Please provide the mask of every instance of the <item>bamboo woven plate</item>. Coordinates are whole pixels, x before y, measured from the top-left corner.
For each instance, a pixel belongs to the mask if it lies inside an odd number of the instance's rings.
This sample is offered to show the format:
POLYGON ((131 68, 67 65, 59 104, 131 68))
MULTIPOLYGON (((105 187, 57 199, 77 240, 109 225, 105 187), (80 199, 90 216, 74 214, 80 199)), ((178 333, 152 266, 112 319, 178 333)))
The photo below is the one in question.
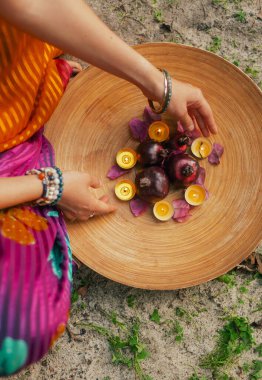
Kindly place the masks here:
MULTIPOLYGON (((219 134, 214 138, 224 146, 225 152, 220 165, 215 168, 204 160, 202 164, 207 170, 206 185, 211 194, 208 201, 193 212, 193 216, 188 222, 181 224, 170 221, 166 223, 156 222, 150 213, 137 218, 132 216, 127 203, 115 200, 119 207, 116 213, 104 217, 94 218, 85 223, 78 223, 68 226, 74 254, 78 259, 99 273, 115 281, 135 287, 151 289, 173 289, 192 286, 212 279, 233 268, 249 255, 262 239, 261 216, 262 203, 261 190, 262 156, 262 95, 257 86, 236 67, 214 54, 195 48, 181 45, 157 43, 137 46, 137 51, 145 56, 158 67, 164 67, 179 80, 187 81, 201 88, 211 105, 219 128, 219 134)), ((89 171, 104 181, 103 190, 114 198, 113 191, 116 181, 106 180, 106 173, 114 161, 115 154, 121 147, 138 145, 129 136, 128 121, 133 117, 141 117, 146 101, 137 88, 124 81, 92 67, 79 75, 70 84, 59 106, 48 125, 47 134, 55 147, 58 167, 69 170, 89 171)))

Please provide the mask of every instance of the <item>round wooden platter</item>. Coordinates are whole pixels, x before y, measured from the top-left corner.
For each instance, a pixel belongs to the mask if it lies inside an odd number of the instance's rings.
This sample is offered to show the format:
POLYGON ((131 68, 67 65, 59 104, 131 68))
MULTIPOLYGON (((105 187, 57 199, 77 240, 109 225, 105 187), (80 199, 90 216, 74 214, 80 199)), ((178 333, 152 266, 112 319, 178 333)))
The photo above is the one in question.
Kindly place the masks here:
MULTIPOLYGON (((180 224, 173 221, 159 222, 153 218, 151 210, 137 218, 131 214, 128 203, 119 201, 114 197, 114 187, 117 180, 111 181, 106 178, 107 170, 114 164, 116 151, 124 147, 135 147, 139 144, 130 137, 128 122, 132 117, 141 117, 147 101, 137 88, 127 82, 93 67, 79 74, 70 84, 59 106, 48 124, 46 134, 54 145, 58 165, 64 170, 88 171, 103 180, 103 189, 96 194, 108 193, 119 208, 115 213, 101 217, 96 217, 84 223, 77 222, 68 226, 74 255, 85 264, 102 275, 120 283, 140 288, 153 289, 174 289, 192 286, 212 279, 233 268, 249 255, 262 239, 261 217, 262 203, 261 191, 262 155, 262 94, 256 85, 236 67, 214 54, 192 47, 167 43, 156 43, 137 46, 134 48, 158 67, 164 67, 176 78, 200 87, 211 105, 219 128, 219 133, 210 139, 222 144, 225 149, 220 165, 212 166, 204 159, 200 164, 206 168, 206 186, 210 193, 209 199, 200 207, 194 208, 192 218, 185 223, 180 224)), ((135 179, 133 171, 127 178, 135 179)), ((171 193, 168 198, 174 198, 175 194, 171 193)))

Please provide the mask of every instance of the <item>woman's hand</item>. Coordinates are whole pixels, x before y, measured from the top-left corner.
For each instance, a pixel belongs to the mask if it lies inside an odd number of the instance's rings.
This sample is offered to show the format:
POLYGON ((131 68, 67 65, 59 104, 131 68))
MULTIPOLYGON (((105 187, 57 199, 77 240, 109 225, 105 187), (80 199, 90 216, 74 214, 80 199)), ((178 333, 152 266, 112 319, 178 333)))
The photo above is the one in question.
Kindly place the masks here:
POLYGON ((101 182, 87 173, 79 172, 63 172, 64 188, 62 197, 58 205, 62 210, 66 218, 70 221, 80 220, 84 221, 95 215, 100 215, 109 213, 116 210, 115 206, 108 203, 110 198, 105 194, 101 198, 97 199, 90 190, 90 188, 97 189, 101 186, 101 182))
POLYGON ((195 125, 195 121, 196 121, 204 136, 209 136, 210 132, 214 134, 217 133, 217 128, 210 105, 204 97, 202 91, 198 88, 186 83, 173 79, 172 92, 172 97, 168 109, 169 114, 173 116, 182 123, 183 127, 188 130, 193 130, 195 125))
MULTIPOLYGON (((170 103, 166 111, 177 121, 179 120, 185 129, 189 130, 193 130, 197 123, 203 134, 206 138, 210 133, 217 134, 217 128, 211 108, 200 89, 190 84, 173 79, 172 82, 172 95, 170 103)), ((145 88, 141 88, 144 95, 148 98, 161 103, 164 95, 163 74, 154 67, 151 74, 152 81, 155 85, 151 87, 149 91, 145 88)))

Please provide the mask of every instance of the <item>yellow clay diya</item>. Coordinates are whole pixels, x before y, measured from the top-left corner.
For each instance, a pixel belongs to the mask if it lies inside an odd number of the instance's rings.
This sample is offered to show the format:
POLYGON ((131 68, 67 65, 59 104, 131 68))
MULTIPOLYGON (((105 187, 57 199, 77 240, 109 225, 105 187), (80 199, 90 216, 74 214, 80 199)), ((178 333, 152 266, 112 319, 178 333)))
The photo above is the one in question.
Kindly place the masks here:
POLYGON ((167 221, 171 219, 174 213, 174 209, 172 205, 169 202, 165 201, 158 201, 160 202, 156 202, 153 208, 153 213, 156 218, 161 221, 167 221))
POLYGON ((148 130, 148 134, 151 139, 156 141, 158 142, 162 142, 168 139, 169 137, 169 128, 167 124, 161 121, 158 121, 154 122, 150 125, 148 130))
POLYGON ((187 202, 188 203, 193 206, 198 206, 202 204, 205 201, 206 197, 206 192, 203 186, 194 184, 196 185, 191 185, 186 189, 185 194, 185 199, 187 202))
POLYGON ((199 158, 205 158, 209 156, 212 151, 212 144, 208 139, 203 137, 198 137, 200 138, 197 138, 193 141, 191 146, 191 150, 194 155, 199 158))
POLYGON ((118 165, 119 166, 124 169, 130 169, 135 166, 135 165, 137 161, 137 154, 133 149, 129 148, 124 148, 120 150, 119 150, 116 155, 116 161, 118 165))
POLYGON ((115 186, 115 193, 117 197, 118 198, 123 201, 128 201, 132 199, 135 196, 136 192, 136 188, 135 184, 131 181, 127 179, 126 179, 119 181, 115 186))

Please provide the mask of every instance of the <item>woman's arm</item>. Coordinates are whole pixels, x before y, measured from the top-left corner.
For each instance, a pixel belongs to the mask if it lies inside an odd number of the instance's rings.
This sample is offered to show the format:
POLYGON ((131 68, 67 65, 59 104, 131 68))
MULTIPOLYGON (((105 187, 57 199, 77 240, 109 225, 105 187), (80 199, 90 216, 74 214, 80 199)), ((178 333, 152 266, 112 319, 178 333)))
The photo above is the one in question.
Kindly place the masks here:
MULTIPOLYGON (((63 178, 64 188, 61 200, 58 204, 63 210, 65 215, 68 219, 73 219, 86 220, 91 214, 100 215, 109 213, 116 210, 115 206, 108 203, 110 198, 106 195, 104 195, 98 199, 95 196, 90 190, 90 188, 97 189, 101 186, 100 181, 87 173, 73 172, 63 172, 63 178)), ((42 182, 38 178, 36 175, 28 175, 26 176, 0 178, 0 210, 36 200, 41 197, 43 190, 42 182)))
POLYGON ((32 175, 28 176, 20 176, 16 177, 0 178, 0 210, 6 208, 20 204, 33 201, 41 197, 43 189, 41 182, 36 176, 32 175))
MULTIPOLYGON (((139 87, 146 97, 161 102, 164 93, 163 76, 152 64, 130 47, 118 37, 100 20, 83 0, 0 0, 0 15, 21 29, 43 40, 47 41, 68 52, 102 69, 129 81, 139 87)), ((179 119, 186 128, 193 129, 193 123, 189 114, 196 116, 204 135, 208 135, 209 131, 216 133, 217 128, 209 105, 199 89, 179 81, 173 80, 173 91, 175 95, 171 100, 168 110, 170 114, 179 119)))

